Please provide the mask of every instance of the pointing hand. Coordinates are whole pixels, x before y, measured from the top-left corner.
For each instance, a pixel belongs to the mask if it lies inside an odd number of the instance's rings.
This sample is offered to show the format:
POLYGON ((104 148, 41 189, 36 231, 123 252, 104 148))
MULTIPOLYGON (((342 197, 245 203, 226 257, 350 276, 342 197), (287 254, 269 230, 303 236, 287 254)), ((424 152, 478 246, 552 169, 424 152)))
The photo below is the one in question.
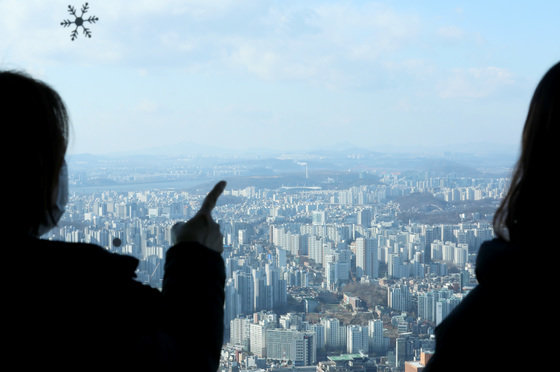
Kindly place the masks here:
POLYGON ((209 248, 219 253, 223 252, 223 237, 220 231, 220 227, 212 218, 211 213, 215 206, 218 198, 224 190, 226 185, 226 181, 219 181, 205 198, 201 207, 195 216, 186 222, 177 222, 171 229, 171 241, 172 245, 182 242, 196 242, 209 248))

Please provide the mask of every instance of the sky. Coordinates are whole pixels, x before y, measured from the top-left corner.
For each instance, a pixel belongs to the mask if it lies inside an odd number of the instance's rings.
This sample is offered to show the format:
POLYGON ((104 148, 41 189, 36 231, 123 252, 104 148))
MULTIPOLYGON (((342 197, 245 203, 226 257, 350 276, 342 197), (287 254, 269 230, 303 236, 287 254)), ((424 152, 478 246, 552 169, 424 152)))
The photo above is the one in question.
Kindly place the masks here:
POLYGON ((90 0, 86 16, 97 16, 97 23, 85 25, 92 31, 89 39, 81 31, 74 42, 69 36, 73 27, 65 28, 60 24, 64 19, 75 20, 67 11, 69 3, 79 9, 85 2, 49 0, 0 0, 0 69, 18 69, 48 83, 62 95, 71 115, 72 132, 69 153, 100 154, 142 152, 152 149, 194 149, 211 154, 225 148, 237 151, 302 151, 356 147, 377 151, 430 151, 451 150, 463 152, 517 148, 531 95, 546 70, 560 60, 560 1, 476 1, 469 1, 219 0, 90 0))

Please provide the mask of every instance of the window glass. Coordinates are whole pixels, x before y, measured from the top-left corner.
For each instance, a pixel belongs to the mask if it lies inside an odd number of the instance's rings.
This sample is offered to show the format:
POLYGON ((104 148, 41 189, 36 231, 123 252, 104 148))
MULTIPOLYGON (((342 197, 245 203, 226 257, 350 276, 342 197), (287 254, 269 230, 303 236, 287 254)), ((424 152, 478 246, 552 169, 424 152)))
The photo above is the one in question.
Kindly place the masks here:
POLYGON ((434 329, 476 284, 474 265, 480 243, 493 238, 492 217, 507 188, 531 94, 543 73, 559 58, 558 2, 466 1, 307 1, 215 0, 91 1, 84 3, 2 0, 0 4, 0 69, 22 70, 53 85, 67 104, 72 122, 68 154, 70 199, 61 222, 44 239, 91 243, 141 259, 136 280, 161 289, 165 254, 170 245, 170 226, 194 216, 207 192, 222 178, 229 182, 213 215, 223 231, 226 274, 225 335, 221 367, 316 366, 348 362, 403 367, 405 362, 421 362, 419 353, 434 351, 434 329))

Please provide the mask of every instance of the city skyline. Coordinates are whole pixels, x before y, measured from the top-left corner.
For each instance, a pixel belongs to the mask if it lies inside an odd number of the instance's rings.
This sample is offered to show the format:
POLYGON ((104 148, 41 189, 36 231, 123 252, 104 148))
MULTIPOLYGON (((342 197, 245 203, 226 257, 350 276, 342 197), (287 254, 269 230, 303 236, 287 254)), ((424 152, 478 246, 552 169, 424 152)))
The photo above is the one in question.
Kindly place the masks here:
MULTIPOLYGON (((434 347, 433 331, 475 285, 475 256, 481 243, 493 238, 492 215, 505 190, 509 179, 494 175, 466 176, 454 173, 431 175, 425 172, 381 172, 378 179, 354 177, 346 173, 346 180, 321 176, 314 179, 321 187, 283 187, 274 182, 245 186, 228 185, 212 215, 220 225, 224 240, 224 257, 226 275, 224 319, 225 331, 220 371, 258 370, 283 366, 340 365, 349 360, 385 371, 402 371, 406 362, 421 366, 423 354, 429 356, 434 347)), ((100 186, 97 191, 88 191, 86 186, 93 182, 89 172, 77 172, 70 181, 83 184, 87 189, 72 193, 60 225, 42 238, 96 244, 112 252, 135 256, 139 261, 136 280, 161 289, 165 256, 170 244, 170 229, 177 220, 187 220, 198 210, 207 190, 188 190, 182 187, 142 189, 126 188, 112 189, 111 185, 100 186)), ((128 180, 138 177, 138 173, 121 171, 117 168, 104 170, 128 180)), ((222 164, 206 171, 238 172, 239 164, 233 163, 226 167, 222 164)), ((163 167, 157 177, 166 177, 163 167)), ((167 171, 176 175, 178 167, 167 171)))
MULTIPOLYGON (((518 163, 521 134, 531 96, 540 77, 560 56, 559 1, 370 0, 94 0, 89 2, 0 0, 0 70, 21 71, 47 83, 59 93, 68 108, 70 131, 67 151, 40 165, 40 178, 21 165, 20 177, 31 175, 11 200, 8 217, 15 232, 23 231, 25 250, 8 239, 8 285, 9 319, 16 319, 8 330, 16 363, 27 364, 18 351, 34 350, 36 364, 69 362, 85 358, 103 364, 117 356, 125 363, 180 362, 189 370, 200 370, 202 364, 222 372, 329 372, 418 372, 445 359, 447 344, 451 363, 497 370, 507 364, 536 366, 550 350, 545 343, 546 322, 518 334, 518 325, 542 321, 542 303, 554 282, 554 252, 546 248, 555 241, 543 237, 557 224, 540 216, 550 200, 548 184, 539 181, 527 194, 544 196, 525 203, 516 188, 519 174, 533 174, 518 163), (61 156, 65 160, 55 183, 61 156), (494 335, 508 335, 505 343, 494 335)), ((20 157, 27 162, 47 156, 48 146, 24 146, 20 157)), ((8 125, 22 129, 41 120, 17 121, 22 108, 9 111, 8 125)), ((17 140, 42 139, 23 130, 17 140)))
POLYGON ((90 13, 100 18, 91 28, 93 37, 70 40, 69 30, 59 25, 67 15, 68 1, 22 1, 0 1, 0 69, 22 69, 53 85, 66 101, 73 122, 69 152, 101 154, 139 151, 176 146, 199 146, 201 152, 213 153, 214 149, 294 151, 349 146, 385 151, 431 150, 443 147, 465 151, 472 147, 517 149, 529 99, 539 78, 558 58, 556 18, 560 5, 550 1, 525 2, 441 1, 419 4, 414 2, 324 1, 162 1, 89 1, 90 13))

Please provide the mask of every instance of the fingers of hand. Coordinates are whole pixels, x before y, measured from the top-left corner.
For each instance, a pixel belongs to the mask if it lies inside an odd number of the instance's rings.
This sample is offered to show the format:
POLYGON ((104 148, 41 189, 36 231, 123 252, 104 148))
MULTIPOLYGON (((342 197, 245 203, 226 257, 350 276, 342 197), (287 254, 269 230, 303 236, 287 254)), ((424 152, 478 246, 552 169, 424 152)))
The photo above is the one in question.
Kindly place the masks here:
POLYGON ((220 226, 211 218, 211 212, 214 208, 219 197, 223 192, 226 185, 226 181, 221 181, 215 185, 206 197, 200 209, 196 215, 187 222, 177 222, 171 229, 171 239, 173 244, 182 241, 194 241, 206 246, 211 249, 220 252, 223 250, 223 237, 220 231, 220 226))
POLYGON ((214 208, 219 197, 223 192, 226 186, 226 181, 219 181, 209 193, 204 200, 203 204, 198 213, 201 214, 205 214, 209 215, 214 208))

